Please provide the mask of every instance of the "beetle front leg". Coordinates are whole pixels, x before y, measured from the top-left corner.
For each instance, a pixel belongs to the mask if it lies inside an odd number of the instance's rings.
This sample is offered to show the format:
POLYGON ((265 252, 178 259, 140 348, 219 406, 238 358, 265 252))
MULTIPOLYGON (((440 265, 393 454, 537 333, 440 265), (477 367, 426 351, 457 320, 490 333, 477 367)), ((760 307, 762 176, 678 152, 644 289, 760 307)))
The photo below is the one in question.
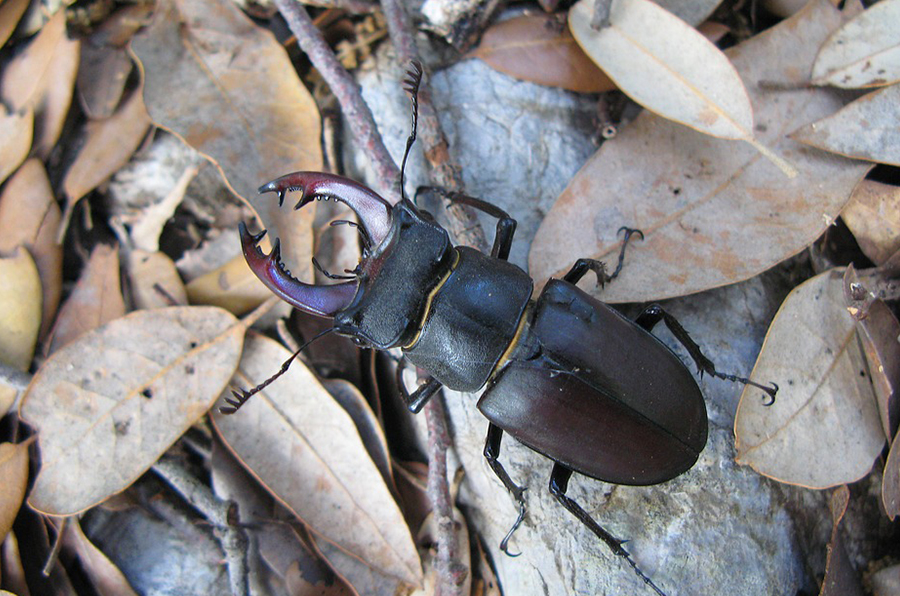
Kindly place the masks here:
POLYGON ((763 405, 772 405, 775 400, 775 396, 778 390, 778 385, 773 383, 774 387, 766 387, 749 379, 717 371, 713 362, 703 354, 698 344, 693 340, 685 329, 674 317, 659 306, 654 304, 648 307, 635 319, 635 323, 649 331, 662 320, 674 336, 685 348, 697 366, 701 374, 705 373, 717 378, 756 387, 764 391, 769 396, 769 401, 763 405))
POLYGON ((396 372, 396 382, 399 390, 410 412, 416 415, 437 391, 441 388, 442 384, 431 376, 427 382, 419 386, 411 395, 407 390, 402 377, 403 371, 406 366, 406 358, 404 357, 398 361, 396 372))
POLYGON ((498 219, 495 238, 491 253, 492 257, 507 261, 517 224, 516 220, 503 210, 489 202, 457 192, 451 192, 439 187, 424 186, 417 189, 416 196, 423 191, 431 191, 445 198, 452 203, 464 204, 498 219))
POLYGON ((618 539, 613 536, 602 527, 576 502, 566 495, 569 480, 573 472, 571 469, 557 462, 554 466, 550 477, 549 489, 554 498, 571 513, 575 516, 609 547, 614 554, 625 559, 641 579, 661 596, 665 596, 664 592, 658 587, 638 568, 628 552, 622 545, 624 541, 618 539))
POLYGON ((526 512, 526 507, 524 497, 525 487, 521 487, 516 484, 512 480, 498 459, 504 430, 490 422, 483 453, 490 467, 519 504, 519 514, 513 525, 500 544, 500 549, 509 556, 514 557, 522 553, 511 554, 508 550, 508 543, 514 533, 523 522, 526 512))

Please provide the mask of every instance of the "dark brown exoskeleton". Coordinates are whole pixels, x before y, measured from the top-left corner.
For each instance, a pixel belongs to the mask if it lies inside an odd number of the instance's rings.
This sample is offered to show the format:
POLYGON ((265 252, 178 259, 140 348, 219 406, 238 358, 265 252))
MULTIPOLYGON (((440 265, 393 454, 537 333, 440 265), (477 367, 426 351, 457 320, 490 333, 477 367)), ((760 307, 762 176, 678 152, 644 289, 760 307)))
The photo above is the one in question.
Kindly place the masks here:
MULTIPOLYGON (((659 594, 663 592, 641 572, 621 544, 565 493, 572 472, 615 484, 650 485, 670 480, 691 468, 706 444, 708 430, 705 404, 697 382, 681 360, 649 331, 662 320, 689 353, 701 373, 760 387, 773 399, 778 388, 765 388, 747 379, 719 372, 677 321, 657 305, 648 307, 633 322, 574 285, 590 270, 602 284, 617 277, 628 239, 636 230, 627 229, 617 269, 609 276, 599 261, 580 258, 562 279, 549 281, 538 296, 534 296, 532 278, 507 260, 517 223, 504 211, 482 200, 455 193, 441 193, 451 201, 467 205, 499 219, 491 255, 451 243, 447 231, 405 197, 393 206, 373 191, 347 178, 320 172, 296 172, 261 186, 260 192, 277 192, 280 205, 289 191, 301 191, 296 210, 316 199, 334 199, 348 205, 358 216, 364 252, 351 280, 320 287, 295 280, 282 266, 277 238, 271 253, 265 256, 257 246, 265 232, 252 236, 242 223, 240 233, 244 254, 252 270, 273 292, 303 312, 333 319, 333 331, 380 350, 400 348, 406 358, 432 376, 411 394, 399 383, 409 409, 416 413, 441 386, 470 393, 485 387, 477 406, 490 422, 484 453, 490 466, 520 505, 520 515, 500 547, 505 551, 508 540, 525 517, 524 489, 513 482, 498 459, 504 431, 554 462, 549 487, 554 497, 622 558, 659 594)), ((413 131, 407 144, 407 155, 415 137, 416 99, 421 73, 417 64, 405 83, 413 101, 413 131)), ((250 391, 237 392, 223 412, 231 413, 280 374, 250 391)))

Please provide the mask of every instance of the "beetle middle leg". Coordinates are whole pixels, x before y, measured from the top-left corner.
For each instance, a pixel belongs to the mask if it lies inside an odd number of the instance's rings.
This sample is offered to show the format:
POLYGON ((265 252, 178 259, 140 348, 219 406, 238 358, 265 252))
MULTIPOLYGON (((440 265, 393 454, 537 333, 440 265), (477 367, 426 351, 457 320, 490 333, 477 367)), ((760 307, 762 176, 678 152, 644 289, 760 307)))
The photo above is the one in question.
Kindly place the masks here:
POLYGON ((625 253, 628 243, 633 235, 639 235, 642 241, 644 238, 643 232, 637 229, 622 226, 618 231, 620 234, 623 230, 625 233, 622 246, 619 254, 616 268, 612 274, 607 274, 605 263, 594 259, 579 258, 567 274, 563 278, 566 282, 575 284, 589 271, 593 271, 597 277, 598 284, 602 287, 607 283, 616 278, 620 273, 623 267, 625 253))
POLYGON ((498 219, 495 238, 491 253, 492 257, 508 261, 508 258, 517 224, 516 220, 510 217, 508 213, 496 206, 486 201, 457 192, 450 192, 440 187, 422 186, 417 189, 416 196, 423 191, 433 192, 445 198, 452 203, 456 203, 466 205, 483 212, 498 219))
POLYGON ((622 545, 624 541, 615 538, 594 520, 579 504, 566 494, 568 482, 571 477, 573 470, 557 462, 553 467, 549 485, 549 489, 553 497, 565 508, 574 515, 610 548, 614 554, 626 560, 640 578, 660 595, 665 596, 664 592, 648 577, 641 571, 628 552, 622 545))
POLYGON ((690 336, 681 324, 660 306, 655 304, 649 306, 635 319, 635 323, 650 332, 661 320, 674 336, 686 349, 702 375, 704 373, 714 377, 759 388, 767 394, 769 399, 764 405, 772 405, 775 400, 775 396, 778 390, 778 385, 773 383, 773 387, 767 387, 746 378, 717 371, 712 361, 703 354, 699 346, 690 336))
POLYGON ((441 383, 432 377, 429 377, 428 381, 421 385, 411 394, 408 391, 402 377, 407 361, 405 357, 402 357, 397 364, 396 373, 396 382, 401 395, 405 402, 409 411, 415 414, 419 412, 433 395, 442 387, 441 383))
POLYGON ((500 451, 503 433, 503 429, 490 422, 484 449, 484 456, 493 471, 516 500, 519 506, 519 515, 511 528, 500 543, 500 548, 503 552, 512 557, 518 556, 522 553, 513 554, 508 551, 508 543, 514 533, 523 522, 526 512, 524 493, 527 488, 518 486, 511 478, 499 460, 500 451))

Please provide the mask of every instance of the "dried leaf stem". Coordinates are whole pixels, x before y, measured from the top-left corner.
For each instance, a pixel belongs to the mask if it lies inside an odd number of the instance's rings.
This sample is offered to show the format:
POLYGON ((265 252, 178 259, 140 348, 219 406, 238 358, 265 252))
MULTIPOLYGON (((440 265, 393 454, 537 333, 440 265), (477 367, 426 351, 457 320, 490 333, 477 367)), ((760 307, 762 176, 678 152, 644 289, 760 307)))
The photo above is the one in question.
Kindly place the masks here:
POLYGON ((328 84, 338 101, 355 137, 360 140, 376 172, 378 180, 378 191, 390 201, 395 202, 395 187, 399 174, 399 169, 387 150, 378 131, 370 109, 362 98, 358 85, 343 67, 314 24, 303 6, 295 0, 275 0, 276 5, 295 36, 300 46, 328 84))
POLYGON ((193 507, 204 515, 210 522, 225 554, 230 582, 230 593, 237 596, 248 596, 248 564, 246 558, 248 550, 248 539, 237 518, 236 509, 233 503, 220 500, 212 494, 209 487, 202 483, 185 469, 175 458, 162 458, 153 467, 153 471, 161 477, 193 507))

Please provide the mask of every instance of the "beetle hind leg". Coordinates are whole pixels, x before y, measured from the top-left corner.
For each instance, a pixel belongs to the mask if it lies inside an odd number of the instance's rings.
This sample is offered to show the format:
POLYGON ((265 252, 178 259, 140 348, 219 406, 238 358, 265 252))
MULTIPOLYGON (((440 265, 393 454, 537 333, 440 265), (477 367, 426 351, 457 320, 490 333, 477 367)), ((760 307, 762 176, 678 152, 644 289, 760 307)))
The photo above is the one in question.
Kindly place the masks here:
POLYGON ((662 320, 674 336, 685 348, 697 366, 701 375, 705 373, 714 377, 759 388, 767 394, 768 398, 764 405, 772 405, 775 400, 775 396, 779 388, 777 384, 772 383, 773 387, 767 387, 749 379, 731 374, 719 372, 712 361, 703 354, 698 344, 693 340, 685 329, 674 317, 659 306, 654 304, 648 307, 635 319, 635 323, 649 331, 662 320))
POLYGON ((570 468, 556 462, 551 473, 549 488, 552 495, 560 504, 576 517, 609 547, 615 555, 623 558, 633 569, 638 576, 660 596, 665 596, 664 592, 648 577, 642 572, 626 549, 621 545, 625 542, 614 537, 601 526, 575 501, 566 494, 569 480, 573 472, 570 468))
POLYGON ((513 554, 508 551, 508 543, 514 533, 522 523, 526 514, 526 507, 524 497, 525 487, 518 486, 510 477, 498 459, 504 430, 490 422, 483 453, 489 465, 505 487, 517 501, 519 506, 519 513, 517 519, 500 544, 500 549, 509 556, 514 557, 522 553, 513 554))

